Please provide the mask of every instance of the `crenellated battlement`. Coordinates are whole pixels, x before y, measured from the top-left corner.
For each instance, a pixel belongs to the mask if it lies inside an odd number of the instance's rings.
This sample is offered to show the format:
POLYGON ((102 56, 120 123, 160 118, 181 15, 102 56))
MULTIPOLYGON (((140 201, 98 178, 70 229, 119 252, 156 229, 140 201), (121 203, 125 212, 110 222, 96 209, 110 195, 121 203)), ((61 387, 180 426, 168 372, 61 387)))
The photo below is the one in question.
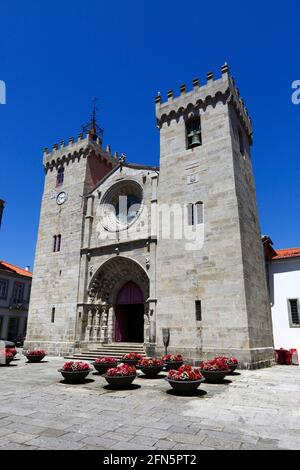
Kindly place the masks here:
POLYGON ((179 95, 175 96, 173 90, 167 91, 167 100, 164 102, 160 93, 155 97, 157 125, 160 128, 164 123, 183 115, 189 116, 195 109, 205 109, 209 106, 213 106, 216 102, 221 101, 225 104, 226 102, 231 104, 235 109, 244 128, 251 140, 252 137, 252 123, 246 107, 233 78, 230 73, 228 65, 224 64, 221 69, 222 74, 220 78, 215 79, 213 72, 208 72, 206 76, 206 83, 202 85, 197 77, 193 81, 193 89, 188 92, 185 84, 180 85, 179 95))
POLYGON ((80 133, 76 141, 72 136, 69 140, 67 144, 63 141, 59 144, 54 144, 51 151, 47 148, 44 149, 43 158, 43 165, 46 170, 57 167, 82 156, 87 157, 90 155, 94 155, 112 167, 118 164, 119 157, 117 151, 112 156, 111 147, 107 144, 105 151, 102 147, 100 139, 89 133, 85 135, 80 133))

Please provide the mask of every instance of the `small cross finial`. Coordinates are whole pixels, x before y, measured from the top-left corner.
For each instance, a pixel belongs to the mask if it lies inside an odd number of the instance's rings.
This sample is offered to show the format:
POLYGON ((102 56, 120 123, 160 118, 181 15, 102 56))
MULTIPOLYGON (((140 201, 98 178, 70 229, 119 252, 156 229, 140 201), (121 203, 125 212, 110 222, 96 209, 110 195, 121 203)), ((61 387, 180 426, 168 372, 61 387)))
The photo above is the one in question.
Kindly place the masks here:
POLYGON ((97 98, 96 96, 93 100, 93 104, 92 119, 92 126, 95 130, 96 128, 96 117, 98 109, 97 106, 97 98))
POLYGON ((89 122, 84 126, 82 126, 83 133, 87 133, 92 136, 94 140, 96 140, 98 136, 99 137, 102 143, 103 137, 103 129, 98 125, 97 120, 97 110, 98 112, 97 104, 97 100, 96 96, 93 100, 93 108, 91 118, 89 122))

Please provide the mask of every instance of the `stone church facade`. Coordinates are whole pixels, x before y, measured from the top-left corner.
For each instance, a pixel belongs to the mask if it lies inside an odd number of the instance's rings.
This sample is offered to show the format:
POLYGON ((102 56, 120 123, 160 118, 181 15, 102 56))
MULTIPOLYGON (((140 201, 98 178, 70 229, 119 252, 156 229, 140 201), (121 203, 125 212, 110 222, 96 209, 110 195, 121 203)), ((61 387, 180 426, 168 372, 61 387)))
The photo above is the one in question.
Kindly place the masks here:
POLYGON ((245 367, 259 367, 273 363, 272 327, 250 151, 252 140, 251 120, 228 69, 224 64, 221 77, 216 79, 209 72, 205 86, 194 80, 191 92, 183 85, 177 98, 171 90, 165 103, 159 94, 156 99, 156 115, 160 138, 160 167, 132 164, 103 148, 101 134, 93 123, 87 135, 44 151, 45 184, 36 252, 26 347, 42 347, 50 353, 63 355, 111 343, 143 343, 148 354, 162 355, 164 351, 164 336, 169 335, 169 352, 180 353, 192 363, 220 354, 237 356, 245 367))

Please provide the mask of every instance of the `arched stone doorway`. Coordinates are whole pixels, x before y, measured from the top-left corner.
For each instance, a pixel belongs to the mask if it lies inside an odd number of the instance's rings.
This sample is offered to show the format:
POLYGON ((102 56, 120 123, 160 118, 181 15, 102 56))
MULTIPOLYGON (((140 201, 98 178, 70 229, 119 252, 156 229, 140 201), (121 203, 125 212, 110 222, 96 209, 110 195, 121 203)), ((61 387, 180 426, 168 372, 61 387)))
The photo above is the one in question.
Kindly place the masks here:
POLYGON ((127 342, 144 343, 144 301, 145 303, 144 295, 140 287, 136 283, 129 281, 121 288, 117 296, 115 314, 115 342, 127 342))
POLYGON ((86 306, 85 315, 81 325, 81 336, 85 342, 91 343, 132 342, 149 343, 150 339, 150 330, 151 315, 153 311, 149 309, 149 296, 150 282, 146 271, 139 263, 132 259, 121 256, 116 256, 103 263, 94 275, 90 282, 88 290, 88 302, 86 306))

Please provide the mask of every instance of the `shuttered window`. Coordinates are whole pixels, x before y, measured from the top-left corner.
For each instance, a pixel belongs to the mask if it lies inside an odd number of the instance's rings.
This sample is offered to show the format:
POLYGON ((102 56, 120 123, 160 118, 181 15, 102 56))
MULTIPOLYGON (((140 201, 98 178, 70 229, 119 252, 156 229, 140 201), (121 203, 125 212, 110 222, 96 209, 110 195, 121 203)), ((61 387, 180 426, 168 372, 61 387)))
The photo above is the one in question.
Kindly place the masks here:
POLYGON ((293 326, 300 326, 299 311, 299 307, 298 300, 296 299, 291 299, 289 300, 290 308, 290 312, 291 322, 293 326))

